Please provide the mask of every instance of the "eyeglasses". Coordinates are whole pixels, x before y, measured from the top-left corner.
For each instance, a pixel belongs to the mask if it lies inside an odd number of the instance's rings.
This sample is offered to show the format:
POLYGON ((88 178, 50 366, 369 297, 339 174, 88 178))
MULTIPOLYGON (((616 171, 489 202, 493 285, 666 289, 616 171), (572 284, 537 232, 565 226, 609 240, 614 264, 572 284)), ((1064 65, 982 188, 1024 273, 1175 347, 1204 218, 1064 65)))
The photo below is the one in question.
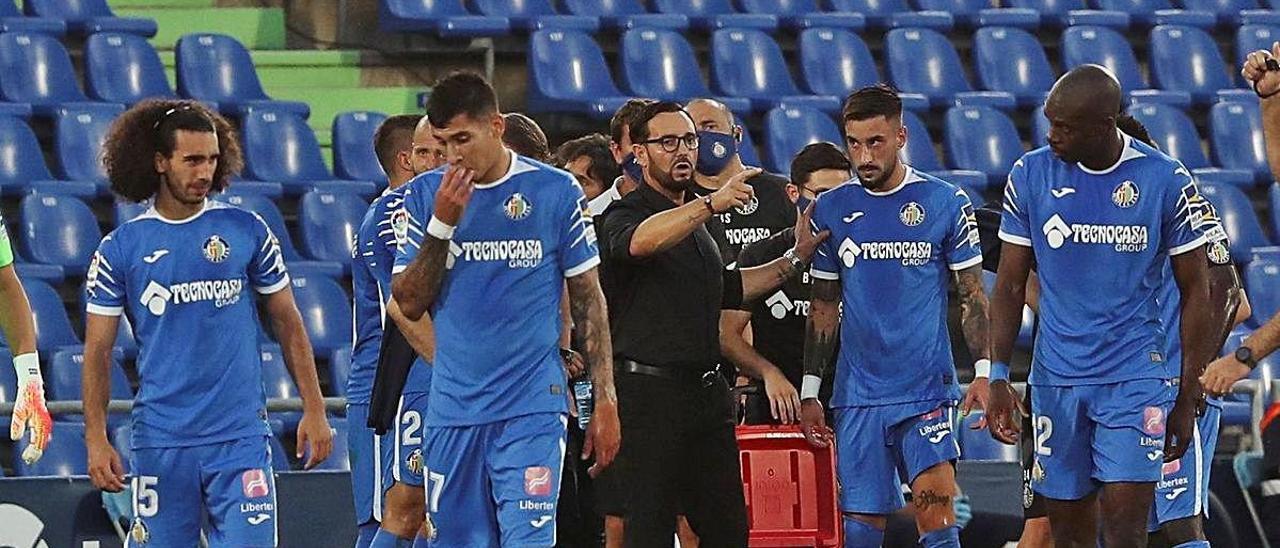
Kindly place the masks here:
POLYGON ((664 136, 647 140, 641 142, 641 144, 659 144, 662 150, 669 153, 676 152, 680 143, 683 143, 687 150, 696 150, 699 145, 699 139, 697 134, 689 133, 682 136, 664 136))

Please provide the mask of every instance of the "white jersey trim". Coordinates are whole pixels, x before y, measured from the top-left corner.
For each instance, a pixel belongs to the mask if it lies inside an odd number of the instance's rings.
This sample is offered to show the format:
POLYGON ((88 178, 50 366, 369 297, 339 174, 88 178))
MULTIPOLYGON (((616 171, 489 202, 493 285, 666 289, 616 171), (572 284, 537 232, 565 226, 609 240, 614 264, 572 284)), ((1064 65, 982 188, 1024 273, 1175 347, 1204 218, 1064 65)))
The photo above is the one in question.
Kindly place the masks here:
POLYGON ((912 183, 921 182, 926 181, 911 166, 904 164, 903 165, 905 171, 903 181, 897 186, 891 190, 885 191, 874 191, 862 185, 859 178, 855 177, 850 181, 859 186, 862 186, 867 193, 873 196, 882 197, 892 195, 896 193, 912 183))
POLYGON ((407 265, 394 265, 392 269, 392 275, 401 273, 407 269, 407 265))
POLYGON ((287 274, 282 277, 282 279, 276 283, 269 286, 261 287, 255 287, 255 289, 259 294, 266 295, 273 294, 282 290, 289 284, 290 280, 289 276, 287 274))
POLYGON ((513 151, 507 149, 511 163, 510 164, 507 172, 501 177, 493 182, 485 184, 474 184, 474 189, 488 189, 496 187, 505 182, 515 175, 520 173, 537 170, 537 168, 521 161, 519 156, 513 151))
POLYGON ((1031 239, 1008 233, 1002 230, 998 232, 999 239, 1006 242, 1025 247, 1032 247, 1031 239))
POLYGON ((966 269, 976 265, 981 264, 983 258, 980 254, 961 263, 951 263, 948 265, 950 270, 954 271, 958 271, 966 269))
POLYGON ((1105 175, 1111 173, 1127 160, 1145 157, 1146 155, 1132 147, 1132 138, 1126 134, 1117 129, 1117 133, 1121 136, 1123 142, 1123 146, 1121 154, 1117 161, 1112 165, 1102 170, 1093 170, 1085 166, 1081 162, 1076 165, 1084 172, 1091 175, 1105 175))
POLYGON ((157 211, 154 204, 141 214, 134 218, 129 222, 147 219, 154 219, 168 224, 177 225, 188 223, 197 219, 207 211, 214 209, 223 209, 231 207, 230 205, 206 198, 200 210, 191 216, 180 220, 175 220, 166 218, 157 211))
POLYGON ((832 281, 839 280, 839 274, 837 273, 829 272, 815 268, 811 268, 810 273, 811 276, 817 279, 832 281))
POLYGON ((565 278, 571 278, 582 274, 599 265, 601 261, 598 255, 589 258, 576 266, 565 270, 564 275, 565 278))
POLYGON ((1204 234, 1198 234, 1194 240, 1186 244, 1179 246, 1170 248, 1167 255, 1174 256, 1179 255, 1193 250, 1206 244, 1207 240, 1204 234))
POLYGON ((104 316, 110 316, 117 317, 122 315, 123 311, 123 307, 117 306, 113 307, 100 305, 92 303, 88 303, 86 306, 86 312, 97 315, 104 316))

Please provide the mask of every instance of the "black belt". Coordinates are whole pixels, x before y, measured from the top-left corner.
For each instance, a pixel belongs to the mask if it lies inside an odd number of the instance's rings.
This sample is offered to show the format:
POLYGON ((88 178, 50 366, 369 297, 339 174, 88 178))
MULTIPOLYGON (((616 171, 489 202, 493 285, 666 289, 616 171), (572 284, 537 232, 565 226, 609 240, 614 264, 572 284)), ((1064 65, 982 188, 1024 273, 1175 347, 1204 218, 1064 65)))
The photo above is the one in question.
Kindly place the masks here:
POLYGON ((679 381, 700 383, 703 387, 711 387, 717 379, 721 378, 721 365, 718 364, 709 369, 703 370, 698 370, 675 367, 659 367, 642 364, 631 360, 624 359, 617 362, 617 369, 625 373, 637 374, 679 381))

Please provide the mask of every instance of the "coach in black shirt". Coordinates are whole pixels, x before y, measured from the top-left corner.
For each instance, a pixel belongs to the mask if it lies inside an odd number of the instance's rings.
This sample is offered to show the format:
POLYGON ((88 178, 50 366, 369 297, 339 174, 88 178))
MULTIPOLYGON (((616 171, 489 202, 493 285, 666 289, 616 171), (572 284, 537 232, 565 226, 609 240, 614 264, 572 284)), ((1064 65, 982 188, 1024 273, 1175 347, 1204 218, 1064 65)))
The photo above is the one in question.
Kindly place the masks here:
POLYGON ((684 513, 704 546, 747 546, 747 524, 728 383, 719 366, 719 317, 721 308, 736 308, 745 299, 753 299, 803 271, 823 235, 812 235, 805 217, 796 246, 779 259, 752 269, 724 270, 721 254, 704 224, 716 214, 749 202, 753 195, 745 180, 759 172, 748 169, 726 182, 719 190, 701 198, 690 195, 699 143, 691 117, 675 102, 649 104, 629 127, 633 151, 643 170, 643 181, 635 191, 612 205, 604 216, 600 240, 605 261, 616 281, 608 294, 623 442, 617 461, 604 473, 617 475, 610 483, 625 493, 625 545, 631 547, 671 546, 677 508, 684 513))

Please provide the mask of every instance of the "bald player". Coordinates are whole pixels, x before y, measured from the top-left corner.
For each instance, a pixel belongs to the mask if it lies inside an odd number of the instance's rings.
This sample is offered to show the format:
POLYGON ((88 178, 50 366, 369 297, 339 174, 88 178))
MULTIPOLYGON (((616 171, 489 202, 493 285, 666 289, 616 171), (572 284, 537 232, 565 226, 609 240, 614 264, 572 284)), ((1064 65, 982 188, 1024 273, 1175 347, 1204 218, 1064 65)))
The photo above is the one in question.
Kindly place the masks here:
POLYGON ((1104 546, 1146 546, 1146 524, 1163 463, 1177 460, 1193 443, 1193 425, 1203 397, 1197 376, 1210 357, 1213 331, 1204 236, 1193 227, 1203 215, 1202 200, 1188 171, 1179 162, 1121 133, 1115 124, 1121 108, 1121 90, 1113 75, 1098 65, 1084 65, 1058 79, 1045 105, 1049 146, 1026 154, 1014 164, 1006 186, 1000 232, 1002 251, 991 305, 992 395, 987 412, 991 434, 1004 443, 1015 443, 1020 426, 1018 405, 1008 387, 1008 362, 1021 321, 1027 278, 1034 260, 1040 282, 1040 324, 1031 373, 1034 440, 1033 489, 1044 497, 1056 547, 1095 546, 1100 523, 1104 546), (1157 296, 1166 260, 1171 262, 1181 304, 1182 364, 1169 363, 1157 296), (1097 502, 1102 512, 1090 511, 1097 502))

